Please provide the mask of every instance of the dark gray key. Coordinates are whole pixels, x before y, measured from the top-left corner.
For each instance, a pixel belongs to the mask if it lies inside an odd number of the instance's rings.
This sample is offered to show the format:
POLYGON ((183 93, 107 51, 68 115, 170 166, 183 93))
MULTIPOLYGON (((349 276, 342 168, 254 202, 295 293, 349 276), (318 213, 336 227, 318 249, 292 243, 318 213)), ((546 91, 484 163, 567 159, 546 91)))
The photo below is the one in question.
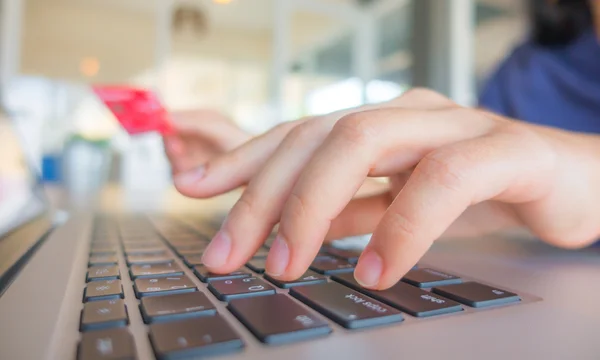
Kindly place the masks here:
POLYGON ((310 267, 310 269, 319 273, 327 275, 332 274, 347 272, 353 272, 355 266, 351 264, 344 260, 332 257, 319 257, 314 260, 310 267))
POLYGON ((474 282, 467 282, 465 283, 445 286, 432 289, 433 292, 457 301, 472 307, 484 307, 517 302, 521 300, 517 294, 497 288, 474 282))
POLYGON ((138 255, 155 255, 164 254, 167 250, 165 246, 157 245, 154 246, 137 248, 139 247, 129 247, 125 249, 124 250, 127 256, 138 255))
POLYGON ((463 310, 461 305, 454 301, 426 291, 403 282, 399 282, 387 290, 377 291, 362 288, 356 281, 353 273, 346 273, 332 276, 332 279, 365 294, 416 317, 425 317, 438 315, 455 312, 459 312, 463 310))
POLYGON ((156 355, 159 360, 168 360, 192 357, 200 357, 230 352, 240 350, 244 345, 240 338, 232 328, 225 321, 220 315, 195 318, 172 322, 152 324, 149 331, 150 338, 156 355))
POLYGON ((178 249, 177 252, 180 256, 184 256, 197 255, 201 256, 205 250, 206 246, 201 246, 203 247, 194 246, 196 247, 192 247, 185 249, 178 249))
POLYGON ((207 245, 206 243, 196 242, 193 242, 189 243, 182 243, 172 244, 170 245, 178 251, 183 250, 200 249, 204 249, 208 246, 207 245))
POLYGON ((352 264, 356 264, 360 255, 360 252, 352 250, 350 250, 335 248, 331 246, 325 246, 321 249, 323 250, 327 253, 335 257, 345 260, 350 263, 352 264))
POLYGON ((240 270, 227 274, 217 274, 209 272, 205 266, 201 265, 193 268, 195 273, 202 282, 208 282, 218 280, 226 280, 240 278, 250 277, 251 275, 250 273, 242 270, 240 270))
POLYGON ((264 258, 252 258, 246 265, 248 268, 260 274, 264 273, 266 264, 266 259, 264 258))
POLYGON ((140 245, 144 244, 151 245, 158 245, 162 244, 162 242, 161 238, 153 234, 154 235, 147 235, 131 236, 123 237, 123 243, 126 245, 140 245))
POLYGON ((403 317, 399 311, 374 299, 334 282, 329 283, 300 287, 294 287, 290 289, 290 294, 304 303, 346 328, 352 329, 361 328, 397 322, 403 321, 403 317))
POLYGON ((102 280, 100 281, 93 281, 88 283, 85 290, 84 297, 84 301, 91 301, 113 299, 119 298, 123 298, 123 291, 122 286, 120 280, 102 280))
POLYGON ((196 240, 167 240, 168 243, 175 248, 181 249, 186 248, 192 248, 202 246, 206 246, 206 243, 202 241, 196 240))
POLYGON ((91 247, 90 248, 90 252, 98 255, 103 254, 116 254, 117 249, 117 245, 112 243, 92 243, 91 247))
POLYGON ((82 312, 80 327, 81 332, 82 331, 104 329, 114 327, 126 326, 128 322, 128 318, 124 302, 122 299, 112 299, 114 300, 109 300, 90 302, 86 303, 82 312))
POLYGON ((166 247, 160 241, 156 241, 156 242, 147 243, 127 242, 123 244, 123 249, 127 252, 139 251, 148 249, 154 251, 161 252, 166 250, 166 247))
POLYGON ((188 255, 183 258, 184 262, 190 267, 192 267, 202 265, 202 255, 188 255))
POLYGON ((130 268, 130 274, 132 279, 150 277, 155 277, 177 275, 183 275, 183 271, 181 267, 177 264, 173 262, 168 263, 156 264, 144 264, 132 265, 130 268))
POLYGON ((454 284, 461 283, 462 281, 459 277, 429 268, 417 268, 419 269, 411 270, 407 273, 402 280, 412 285, 423 288, 428 288, 438 286, 454 284))
POLYGON ((275 289, 263 280, 255 277, 248 277, 246 278, 237 279, 214 281, 210 282, 208 286, 209 290, 220 300, 227 301, 238 298, 263 295, 275 294, 275 289))
POLYGON ((182 318, 197 316, 208 316, 217 314, 214 306, 204 294, 200 292, 191 292, 161 296, 145 297, 141 299, 140 309, 146 323, 151 323, 163 321, 170 321, 182 318))
POLYGON ((114 328, 116 329, 101 330, 84 333, 78 349, 78 360, 134 360, 136 356, 134 341, 132 336, 126 328, 114 328))
POLYGON ((309 270, 303 276, 296 280, 284 282, 274 278, 268 275, 264 275, 265 278, 272 283, 281 288, 287 289, 295 286, 312 285, 326 282, 327 278, 323 275, 318 274, 309 270))
POLYGON ((197 290, 195 284, 185 275, 183 276, 153 277, 154 278, 139 278, 134 281, 134 289, 137 297, 140 298, 145 296, 164 295, 185 292, 192 292, 197 290))
POLYGON ((88 269, 87 277, 87 281, 99 280, 102 279, 102 280, 119 279, 120 277, 120 273, 119 269, 117 265, 104 265, 102 266, 93 266, 88 269))
POLYGON ((278 344, 298 341, 329 334, 331 330, 326 321, 297 303, 288 296, 281 294, 233 300, 229 303, 228 308, 261 342, 272 344, 278 344))
POLYGON ((89 257, 89 261, 88 264, 89 266, 100 265, 108 265, 117 264, 118 260, 117 256, 114 254, 94 254, 89 257))
POLYGON ((127 261, 129 265, 138 264, 151 264, 168 263, 174 261, 173 257, 165 252, 160 254, 140 255, 133 255, 127 256, 127 261))

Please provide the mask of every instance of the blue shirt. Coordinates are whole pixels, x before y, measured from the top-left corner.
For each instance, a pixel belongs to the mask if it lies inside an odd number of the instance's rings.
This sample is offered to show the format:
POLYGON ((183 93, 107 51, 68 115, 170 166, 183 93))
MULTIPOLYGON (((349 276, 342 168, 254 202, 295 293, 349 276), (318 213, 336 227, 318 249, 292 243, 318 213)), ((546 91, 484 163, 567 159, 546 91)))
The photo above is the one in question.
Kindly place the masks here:
MULTIPOLYGON (((532 123, 552 126, 572 131, 600 134, 600 44, 594 32, 590 31, 580 37, 570 45, 560 48, 544 48, 527 41, 515 49, 511 55, 503 62, 486 84, 480 98, 480 106, 499 114, 532 123)), ((595 245, 600 246, 600 241, 595 245)))
POLYGON ((588 31, 568 46, 557 48, 546 48, 527 42, 517 47, 513 52, 500 66, 485 85, 480 98, 480 106, 503 115, 533 123, 557 127, 577 132, 600 133, 600 43, 593 31, 588 31))

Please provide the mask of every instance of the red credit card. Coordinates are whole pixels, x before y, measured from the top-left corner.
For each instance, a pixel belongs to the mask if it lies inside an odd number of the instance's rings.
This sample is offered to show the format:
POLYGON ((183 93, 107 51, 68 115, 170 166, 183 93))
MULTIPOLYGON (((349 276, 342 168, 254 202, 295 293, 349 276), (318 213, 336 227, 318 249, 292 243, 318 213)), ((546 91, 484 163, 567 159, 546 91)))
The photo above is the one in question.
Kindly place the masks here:
POLYGON ((104 102, 127 132, 132 135, 150 132, 158 132, 164 135, 172 133, 173 129, 168 113, 164 108, 155 94, 148 90, 125 86, 94 86, 93 89, 99 98, 104 102))

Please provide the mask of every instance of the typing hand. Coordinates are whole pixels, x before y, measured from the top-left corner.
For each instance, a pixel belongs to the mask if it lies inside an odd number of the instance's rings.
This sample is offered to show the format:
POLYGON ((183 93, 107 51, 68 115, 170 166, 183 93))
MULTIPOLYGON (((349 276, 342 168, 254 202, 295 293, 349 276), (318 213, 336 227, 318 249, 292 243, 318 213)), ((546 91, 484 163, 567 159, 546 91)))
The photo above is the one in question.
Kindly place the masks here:
MULTIPOLYGON (((198 110, 194 111, 178 112, 172 114, 172 123, 175 133, 164 137, 165 150, 171 164, 176 181, 176 185, 182 180, 185 184, 186 177, 180 178, 180 174, 191 170, 215 157, 233 149, 250 139, 250 136, 239 128, 225 116, 217 112, 208 110, 198 110)), ((193 173, 186 173, 189 182, 189 177, 199 176, 193 173)))
POLYGON ((443 234, 479 234, 512 227, 526 227, 546 242, 568 248, 582 247, 593 242, 600 232, 599 183, 599 141, 597 137, 565 132, 518 122, 475 109, 462 108, 439 94, 426 90, 416 89, 388 103, 354 109, 283 125, 206 164, 203 177, 186 188, 188 194, 199 197, 208 197, 248 183, 248 187, 205 252, 203 262, 214 272, 226 273, 238 269, 256 252, 275 224, 279 223, 279 234, 268 255, 266 269, 271 276, 286 281, 300 277, 314 259, 324 238, 373 232, 372 240, 361 255, 355 271, 356 280, 368 288, 385 289, 397 282, 443 234), (366 177, 390 176, 390 191, 366 198, 352 199, 366 177))

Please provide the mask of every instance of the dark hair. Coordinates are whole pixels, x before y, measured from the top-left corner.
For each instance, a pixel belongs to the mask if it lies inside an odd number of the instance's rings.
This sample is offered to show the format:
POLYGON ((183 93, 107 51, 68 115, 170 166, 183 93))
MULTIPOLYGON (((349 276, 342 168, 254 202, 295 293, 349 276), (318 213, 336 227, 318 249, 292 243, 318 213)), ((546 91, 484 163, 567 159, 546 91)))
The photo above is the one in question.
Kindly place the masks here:
POLYGON ((533 42, 542 46, 562 46, 567 45, 576 39, 584 32, 588 30, 592 25, 592 14, 590 0, 529 0, 529 10, 532 26, 531 33, 533 42))

